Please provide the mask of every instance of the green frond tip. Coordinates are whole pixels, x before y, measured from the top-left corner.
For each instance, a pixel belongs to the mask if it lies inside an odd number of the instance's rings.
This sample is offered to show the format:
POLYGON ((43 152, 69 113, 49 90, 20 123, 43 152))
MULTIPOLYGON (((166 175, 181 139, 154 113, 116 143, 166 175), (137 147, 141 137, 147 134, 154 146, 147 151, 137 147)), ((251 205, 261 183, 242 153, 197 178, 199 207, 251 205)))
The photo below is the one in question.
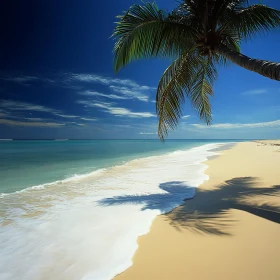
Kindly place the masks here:
POLYGON ((163 141, 168 134, 169 130, 173 130, 177 127, 179 120, 182 115, 181 107, 184 102, 186 97, 190 100, 193 106, 198 112, 200 118, 208 124, 210 124, 212 119, 211 114, 210 97, 213 93, 212 85, 217 77, 216 69, 212 60, 210 59, 205 60, 205 58, 200 56, 195 52, 190 52, 192 53, 183 54, 170 65, 165 71, 159 82, 156 99, 156 106, 158 118, 158 132, 159 138, 163 141))
POLYGON ((163 10, 159 10, 155 3, 146 3, 142 5, 132 5, 129 9, 123 16, 119 16, 119 21, 116 26, 112 36, 117 40, 114 47, 114 69, 116 73, 123 67, 132 61, 144 58, 163 57, 177 57, 181 53, 183 49, 189 46, 192 40, 190 40, 196 36, 195 28, 186 26, 182 24, 172 21, 163 10))
POLYGON ((261 4, 256 4, 245 8, 243 8, 237 11, 235 15, 231 17, 221 25, 220 30, 233 30, 239 34, 240 39, 249 39, 257 33, 262 32, 267 32, 271 30, 280 26, 280 11, 266 6, 261 4))

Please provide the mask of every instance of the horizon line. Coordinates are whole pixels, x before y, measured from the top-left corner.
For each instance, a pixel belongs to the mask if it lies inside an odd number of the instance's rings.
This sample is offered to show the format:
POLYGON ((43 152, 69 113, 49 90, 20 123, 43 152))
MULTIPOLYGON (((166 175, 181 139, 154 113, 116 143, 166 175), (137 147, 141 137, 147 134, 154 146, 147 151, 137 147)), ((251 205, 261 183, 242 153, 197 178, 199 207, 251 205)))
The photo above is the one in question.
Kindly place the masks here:
MULTIPOLYGON (((160 142, 160 139, 148 138, 105 138, 84 138, 78 139, 72 138, 66 139, 68 138, 1 138, 0 141, 47 141, 45 140, 52 141, 72 141, 79 140, 83 141, 94 140, 159 140, 160 142)), ((173 138, 171 139, 165 139, 165 141, 172 140, 276 140, 278 139, 264 138, 173 138)))

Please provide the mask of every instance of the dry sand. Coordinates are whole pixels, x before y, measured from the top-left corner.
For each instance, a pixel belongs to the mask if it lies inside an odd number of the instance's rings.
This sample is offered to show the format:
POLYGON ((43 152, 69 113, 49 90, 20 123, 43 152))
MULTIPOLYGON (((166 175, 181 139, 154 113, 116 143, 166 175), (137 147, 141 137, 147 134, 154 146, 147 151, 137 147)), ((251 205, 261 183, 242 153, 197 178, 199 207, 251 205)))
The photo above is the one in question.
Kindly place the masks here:
POLYGON ((188 279, 193 280, 202 279, 227 280, 234 279, 255 280, 259 279, 272 280, 280 279, 280 141, 260 141, 239 143, 230 150, 223 151, 221 156, 205 162, 209 167, 206 172, 211 178, 198 188, 195 198, 186 202, 168 214, 157 217, 153 223, 150 232, 138 239, 139 247, 133 259, 133 266, 115 278, 115 280, 155 280, 159 279, 178 280, 188 279))

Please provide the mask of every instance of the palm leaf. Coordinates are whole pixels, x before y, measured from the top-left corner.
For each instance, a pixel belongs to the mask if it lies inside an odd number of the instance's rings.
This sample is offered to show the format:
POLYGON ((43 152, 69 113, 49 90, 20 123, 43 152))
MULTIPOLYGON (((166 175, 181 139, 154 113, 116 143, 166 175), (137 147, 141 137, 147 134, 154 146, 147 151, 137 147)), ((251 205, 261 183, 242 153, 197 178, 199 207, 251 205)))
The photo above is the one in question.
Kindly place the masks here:
POLYGON ((212 96, 214 93, 212 87, 213 83, 217 78, 217 71, 213 62, 210 57, 202 57, 202 62, 199 67, 197 74, 193 79, 193 85, 188 95, 191 101, 193 106, 199 113, 200 118, 204 121, 209 125, 212 119, 212 113, 211 109, 209 96, 212 96))
POLYGON ((165 71, 160 80, 158 87, 156 98, 156 108, 159 120, 158 129, 158 134, 161 140, 168 134, 168 130, 173 129, 176 127, 182 114, 181 106, 184 102, 184 90, 189 89, 188 80, 188 74, 194 71, 193 63, 187 63, 190 59, 189 54, 181 56, 172 63, 165 71))
POLYGON ((223 32, 226 31, 233 31, 238 32, 240 39, 250 39, 254 35, 259 32, 265 32, 269 31, 274 28, 279 27, 280 23, 280 11, 271 8, 264 5, 256 4, 242 9, 240 8, 234 16, 229 17, 229 19, 222 24, 219 30, 223 32))
POLYGON ((237 11, 238 11, 246 5, 248 4, 248 0, 215 0, 214 3, 213 8, 210 16, 210 20, 214 26, 215 27, 228 20, 228 18, 236 15, 237 11))
POLYGON ((156 99, 157 114, 159 119, 158 130, 158 134, 161 140, 164 140, 164 137, 167 136, 170 129, 175 129, 182 114, 181 107, 185 100, 185 94, 190 100, 193 106, 198 112, 201 118, 208 124, 211 122, 211 111, 209 97, 209 95, 213 95, 212 84, 216 78, 216 70, 213 63, 209 58, 206 62, 204 57, 200 56, 195 52, 191 52, 181 56, 168 67, 164 73, 159 83, 156 99))
POLYGON ((196 35, 195 28, 181 24, 176 22, 161 10, 159 10, 155 3, 146 3, 143 5, 134 5, 129 8, 128 12, 123 15, 118 17, 120 19, 112 36, 116 38, 117 42, 115 43, 114 52, 115 53, 114 60, 115 71, 117 71, 132 61, 137 59, 161 56, 177 57, 181 54, 183 49, 187 48, 193 41, 196 35))

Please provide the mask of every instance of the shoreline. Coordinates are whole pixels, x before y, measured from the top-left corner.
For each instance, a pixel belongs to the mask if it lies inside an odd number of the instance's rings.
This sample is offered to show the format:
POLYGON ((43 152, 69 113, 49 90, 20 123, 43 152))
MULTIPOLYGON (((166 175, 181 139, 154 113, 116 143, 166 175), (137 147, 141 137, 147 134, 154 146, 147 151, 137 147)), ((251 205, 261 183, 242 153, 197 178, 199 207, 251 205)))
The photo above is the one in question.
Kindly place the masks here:
POLYGON ((261 140, 260 141, 237 143, 233 148, 225 150, 217 157, 210 158, 204 162, 208 167, 205 173, 209 176, 208 180, 198 187, 196 195, 191 199, 186 199, 182 205, 175 208, 168 213, 156 216, 148 234, 138 237, 138 248, 133 258, 133 265, 125 271, 116 276, 113 280, 168 279, 275 279, 280 279, 280 270, 277 266, 280 259, 280 185, 280 177, 277 173, 277 166, 280 166, 280 140, 261 140))
MULTIPOLYGON (((230 149, 231 149, 240 142, 227 142, 229 143, 222 142, 218 142, 214 143, 211 143, 219 146, 210 149, 210 150, 213 154, 214 155, 209 155, 205 160, 201 161, 198 163, 206 167, 204 169, 204 174, 207 178, 203 181, 205 182, 209 180, 209 176, 208 176, 206 171, 208 168, 207 162, 218 157, 222 155, 222 152, 226 151, 230 149)), ((177 208, 183 205, 187 201, 192 200, 196 197, 195 196, 191 196, 193 197, 183 199, 182 203, 168 211, 163 213, 158 214, 152 221, 152 222, 149 228, 149 231, 144 234, 138 236, 137 241, 137 245, 134 254, 134 256, 139 248, 139 239, 149 234, 152 225, 157 217, 163 216, 167 215, 171 213, 177 208)), ((127 270, 133 266, 133 261, 132 264, 121 272, 115 275, 112 279, 114 279, 119 278, 117 277, 124 274, 127 270)), ((203 147, 210 144, 203 144, 203 145, 195 147, 189 148, 192 149, 203 147)), ((195 188, 197 188, 201 185, 199 185, 195 188)), ((134 257, 135 256, 130 260, 132 261, 134 257)), ((248 141, 243 141, 246 142, 248 141)))
MULTIPOLYGON (((115 159, 111 162, 98 167, 94 167, 90 170, 85 172, 81 171, 77 173, 65 174, 60 178, 57 178, 53 180, 42 182, 32 185, 32 184, 22 188, 17 186, 13 186, 14 191, 10 192, 0 192, 0 199, 6 196, 14 195, 19 193, 31 191, 33 190, 46 188, 54 185, 67 183, 73 181, 86 180, 90 177, 97 176, 101 173, 119 168, 137 164, 137 162, 146 161, 153 158, 158 157, 167 156, 180 151, 184 152, 192 149, 214 144, 230 145, 233 143, 239 143, 237 142, 218 142, 218 139, 217 142, 209 142, 205 141, 205 143, 188 147, 179 147, 175 150, 171 149, 163 150, 154 150, 150 153, 146 152, 139 154, 134 154, 132 157, 127 155, 119 158, 120 159, 115 159)), ((210 150, 215 152, 219 148, 215 148, 210 150)))
POLYGON ((110 279, 133 264, 131 260, 137 248, 137 238, 148 232, 155 217, 172 209, 183 203, 186 197, 192 197, 196 191, 193 189, 209 178, 204 173, 207 166, 201 163, 208 158, 217 154, 214 150, 228 144, 222 143, 208 143, 197 146, 166 153, 159 156, 133 160, 128 163, 108 169, 97 175, 65 181, 47 187, 6 196, 2 198, 0 222, 1 235, 4 241, 1 250, 1 256, 5 261, 1 266, 0 276, 5 274, 6 279, 18 279, 19 275, 24 279, 80 279, 84 277, 95 279, 110 279), (21 260, 28 251, 29 258, 25 263, 21 260), (28 260, 32 261, 34 265, 30 266, 28 260), (12 265, 17 267, 17 271, 12 269, 12 265), (18 220, 22 226, 18 227, 18 220), (38 226, 32 228, 33 223, 38 226), (27 236, 29 241, 25 242, 27 236), (8 261, 12 258, 13 262, 8 261))

